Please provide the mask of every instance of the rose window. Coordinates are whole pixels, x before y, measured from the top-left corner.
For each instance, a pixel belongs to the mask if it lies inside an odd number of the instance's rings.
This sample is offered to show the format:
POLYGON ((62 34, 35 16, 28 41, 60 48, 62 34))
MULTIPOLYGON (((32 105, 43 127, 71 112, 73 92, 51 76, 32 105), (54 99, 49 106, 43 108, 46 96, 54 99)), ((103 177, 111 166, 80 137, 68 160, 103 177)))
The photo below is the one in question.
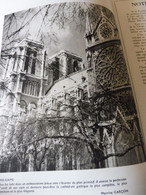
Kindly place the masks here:
POLYGON ((97 82, 101 82, 99 83, 104 87, 116 87, 120 85, 127 84, 129 80, 128 81, 128 76, 125 61, 123 55, 119 47, 115 46, 109 46, 101 50, 96 58, 96 66, 97 82))

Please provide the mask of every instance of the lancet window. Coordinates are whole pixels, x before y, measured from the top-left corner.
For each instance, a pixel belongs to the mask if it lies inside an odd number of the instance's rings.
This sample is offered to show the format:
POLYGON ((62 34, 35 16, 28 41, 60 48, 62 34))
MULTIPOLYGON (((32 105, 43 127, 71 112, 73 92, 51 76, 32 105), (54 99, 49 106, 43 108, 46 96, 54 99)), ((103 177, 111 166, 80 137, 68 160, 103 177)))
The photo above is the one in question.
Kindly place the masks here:
POLYGON ((73 71, 75 72, 79 70, 79 66, 77 61, 75 60, 73 64, 73 71))
POLYGON ((33 96, 39 96, 39 83, 35 81, 28 81, 30 80, 26 81, 23 83, 22 93, 27 94, 33 96))
POLYGON ((31 74, 35 74, 36 70, 37 56, 37 51, 30 48, 27 48, 25 60, 24 70, 28 73, 31 74))

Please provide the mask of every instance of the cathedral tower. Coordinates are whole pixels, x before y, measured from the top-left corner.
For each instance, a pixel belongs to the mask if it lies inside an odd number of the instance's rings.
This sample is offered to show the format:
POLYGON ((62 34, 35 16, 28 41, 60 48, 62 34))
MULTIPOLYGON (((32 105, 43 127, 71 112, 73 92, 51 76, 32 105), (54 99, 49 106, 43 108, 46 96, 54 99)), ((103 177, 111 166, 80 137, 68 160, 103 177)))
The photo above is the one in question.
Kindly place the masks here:
POLYGON ((44 95, 43 88, 44 79, 45 75, 45 61, 46 55, 43 49, 43 45, 37 42, 25 39, 18 44, 9 56, 7 60, 6 69, 3 80, 6 86, 7 90, 6 91, 5 89, 3 105, 4 103, 5 114, 12 114, 14 110, 16 115, 16 109, 18 113, 24 112, 28 112, 33 109, 36 109, 37 103, 38 100, 40 96, 44 95))
MULTIPOLYGON (((120 147, 122 146, 118 143, 122 143, 124 139, 129 140, 130 135, 130 131, 139 133, 139 127, 136 110, 131 88, 127 70, 119 37, 117 28, 115 24, 114 17, 111 11, 99 5, 98 13, 96 18, 91 15, 87 15, 86 22, 86 51, 88 64, 88 68, 93 71, 94 79, 94 92, 92 96, 97 106, 98 110, 97 120, 99 125, 100 133, 101 144, 106 142, 111 144, 110 150, 107 148, 105 152, 108 154, 113 153, 122 153, 120 147), (126 131, 129 131, 129 135, 126 135, 126 131)), ((130 162, 127 162, 125 154, 123 158, 111 157, 105 162, 107 166, 119 166, 124 162, 128 164, 132 164, 132 158, 137 155, 137 162, 139 162, 139 153, 142 151, 137 148, 131 151, 131 159, 127 158, 130 162)), ((128 146, 132 145, 130 142, 128 146)), ((105 147, 103 144, 103 150, 105 147)))

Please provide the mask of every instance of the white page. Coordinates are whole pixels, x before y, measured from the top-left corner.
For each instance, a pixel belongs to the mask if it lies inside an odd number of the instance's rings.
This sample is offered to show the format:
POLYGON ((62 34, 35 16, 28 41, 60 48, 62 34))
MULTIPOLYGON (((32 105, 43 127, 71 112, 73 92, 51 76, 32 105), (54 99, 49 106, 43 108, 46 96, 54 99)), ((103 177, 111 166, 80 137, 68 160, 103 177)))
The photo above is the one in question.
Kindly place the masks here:
POLYGON ((125 55, 126 54, 132 81, 134 90, 136 97, 139 112, 142 125, 143 129, 143 133, 146 141, 146 127, 145 129, 146 123, 145 119, 146 111, 146 103, 145 99, 146 91, 146 86, 144 80, 145 76, 144 75, 145 69, 141 68, 145 66, 145 58, 141 59, 137 59, 139 58, 138 53, 146 52, 145 51, 145 45, 143 45, 143 43, 145 39, 141 40, 142 36, 146 38, 145 29, 146 29, 145 22, 145 13, 146 9, 145 5, 140 5, 141 2, 144 2, 142 1, 116 1, 115 3, 116 7, 116 11, 118 16, 118 21, 120 25, 120 29, 124 46, 125 51, 125 55), (136 23, 138 22, 139 19, 139 25, 144 24, 140 27, 141 29, 140 30, 138 26, 136 27, 136 23), (135 25, 136 30, 132 30, 134 25, 135 25), (143 22, 142 19, 138 16, 140 16, 144 17, 143 22), (136 3, 137 5, 136 6, 132 5, 132 3, 136 3), (136 15, 136 18, 132 17, 136 15), (129 18, 129 23, 128 20, 128 16, 129 18), (139 41, 138 37, 140 37, 139 41))

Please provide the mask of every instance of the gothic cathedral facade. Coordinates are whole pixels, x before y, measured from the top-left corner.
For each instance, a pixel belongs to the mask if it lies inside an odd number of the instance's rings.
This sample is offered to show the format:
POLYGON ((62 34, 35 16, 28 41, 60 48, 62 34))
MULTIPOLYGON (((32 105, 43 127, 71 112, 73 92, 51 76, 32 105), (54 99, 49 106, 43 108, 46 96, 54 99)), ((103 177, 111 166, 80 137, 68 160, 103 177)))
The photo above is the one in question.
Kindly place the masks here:
MULTIPOLYGON (((69 144, 65 145, 63 141, 53 141, 55 149, 56 146, 57 153, 53 152, 54 148, 44 154, 44 159, 43 164, 39 170, 79 169, 95 168, 112 167, 137 163, 144 161, 144 154, 143 147, 139 145, 136 146, 128 140, 133 139, 140 134, 140 129, 135 105, 121 45, 116 25, 101 11, 101 15, 95 23, 89 15, 86 19, 86 52, 87 64, 84 64, 82 58, 78 55, 65 50, 61 51, 50 58, 41 43, 26 39, 21 41, 8 57, 4 74, 1 84, 1 108, 0 116, 4 128, 1 128, 0 137, 1 154, 2 156, 6 149, 10 149, 16 135, 16 130, 14 125, 23 121, 29 116, 37 118, 45 117, 46 130, 55 118, 59 123, 46 135, 50 137, 54 131, 53 137, 62 128, 62 132, 58 136, 68 135, 63 130, 67 130, 77 134, 78 133, 81 117, 87 120, 83 123, 84 127, 88 126, 90 129, 86 136, 94 136, 93 143, 89 138, 90 152, 85 140, 83 144, 79 144, 79 142, 74 142, 74 148, 69 148, 69 144), (69 122, 72 120, 76 121, 78 117, 78 122, 76 127, 69 122), (85 106, 82 108, 82 115, 79 115, 81 104, 85 106), (94 109, 94 114, 89 115, 90 111, 94 109), (124 149, 126 155, 122 155, 122 149, 124 149), (79 154, 79 146, 81 150, 83 154, 79 154), (98 139, 97 148, 95 145, 98 139), (61 122, 66 120, 66 124, 61 122), (92 128, 93 133, 89 133, 92 128), (128 141, 129 145, 125 145, 128 141), (90 155, 92 150, 93 155, 90 155)), ((4 171, 23 171, 23 166, 16 166, 16 156, 6 165, 1 161, 1 170, 4 171)), ((36 170, 31 162, 35 159, 32 154, 34 147, 29 145, 27 152, 25 171, 31 171, 36 170)), ((38 148, 41 148, 44 143, 40 142, 38 148)), ((40 157, 36 160, 38 164, 40 157)), ((139 140, 141 143, 141 136, 139 140)))

